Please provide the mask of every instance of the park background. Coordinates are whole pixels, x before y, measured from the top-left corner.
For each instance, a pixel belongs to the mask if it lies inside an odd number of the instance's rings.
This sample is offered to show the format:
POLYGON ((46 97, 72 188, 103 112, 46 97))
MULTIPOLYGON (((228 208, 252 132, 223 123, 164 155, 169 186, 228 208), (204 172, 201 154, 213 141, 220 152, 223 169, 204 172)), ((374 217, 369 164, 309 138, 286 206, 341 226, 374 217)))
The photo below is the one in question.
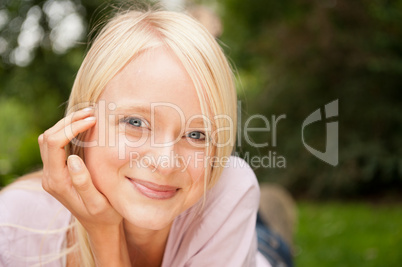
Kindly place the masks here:
MULTIPOLYGON (((288 189, 296 200, 298 211, 298 222, 295 234, 295 261, 297 266, 400 266, 402 261, 402 15, 402 0, 248 0, 188 0, 162 1, 170 9, 186 8, 211 25, 229 58, 236 68, 239 98, 241 105, 242 126, 253 114, 261 114, 270 120, 274 116, 287 115, 276 125, 276 145, 272 140, 272 131, 249 132, 254 143, 269 143, 264 147, 256 148, 245 141, 243 136, 237 151, 242 157, 284 157, 285 165, 254 168, 260 182, 279 183, 288 189), (339 130, 339 163, 333 166, 317 158, 306 149, 302 141, 302 122, 313 112, 338 99, 339 115, 328 122, 338 122, 339 130)), ((75 75, 88 48, 88 40, 95 35, 89 30, 110 12, 110 2, 118 8, 123 5, 121 1, 108 2, 97 0, 1 0, 0 8, 0 187, 5 186, 19 176, 42 166, 36 137, 62 117, 75 75)), ((326 119, 310 125, 304 132, 306 143, 318 150, 325 152, 326 136, 326 119)), ((249 127, 266 127, 263 120, 254 119, 249 121, 249 127)))

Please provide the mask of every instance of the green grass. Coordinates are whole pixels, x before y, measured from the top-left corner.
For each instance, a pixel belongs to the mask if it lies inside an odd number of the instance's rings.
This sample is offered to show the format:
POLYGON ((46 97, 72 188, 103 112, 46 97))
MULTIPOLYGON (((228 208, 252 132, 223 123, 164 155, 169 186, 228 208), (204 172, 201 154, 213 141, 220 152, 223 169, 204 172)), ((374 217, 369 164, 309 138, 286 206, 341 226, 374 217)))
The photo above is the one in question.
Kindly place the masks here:
POLYGON ((302 202, 298 204, 299 212, 299 222, 295 237, 295 266, 300 267, 312 267, 317 266, 321 267, 340 266, 373 266, 396 267, 402 266, 402 204, 382 205, 375 205, 364 203, 320 203, 302 202))

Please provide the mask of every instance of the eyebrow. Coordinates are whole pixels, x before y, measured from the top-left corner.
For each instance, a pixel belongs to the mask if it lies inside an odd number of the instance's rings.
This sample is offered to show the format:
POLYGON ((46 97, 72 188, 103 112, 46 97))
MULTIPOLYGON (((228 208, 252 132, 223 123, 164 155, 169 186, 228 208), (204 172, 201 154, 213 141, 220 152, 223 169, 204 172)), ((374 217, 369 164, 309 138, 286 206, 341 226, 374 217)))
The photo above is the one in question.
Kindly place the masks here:
POLYGON ((215 131, 216 129, 216 125, 215 120, 211 119, 205 120, 202 118, 195 118, 197 119, 193 119, 190 124, 188 124, 189 127, 194 129, 199 128, 208 129, 212 131, 215 131))
MULTIPOLYGON (((149 106, 145 105, 121 105, 119 106, 118 106, 112 111, 117 112, 124 112, 131 113, 135 112, 143 114, 150 114, 151 112, 151 110, 149 106)), ((155 110, 156 113, 160 113, 159 112, 155 110)))
MULTIPOLYGON (((150 105, 146 105, 138 104, 136 105, 120 105, 116 107, 113 111, 119 113, 119 112, 128 113, 132 113, 130 114, 136 113, 150 115, 151 113, 151 109, 150 105)), ((206 122, 208 126, 208 121, 206 121, 202 118, 196 118, 192 120, 190 125, 197 126, 199 125, 203 127, 204 127, 206 122)), ((211 124, 212 129, 216 128, 216 124, 214 120, 212 119, 208 119, 211 124)), ((158 109, 154 109, 155 115, 162 113, 158 109)))
POLYGON ((214 127, 215 126, 215 122, 212 120, 207 121, 201 118, 197 119, 192 120, 189 126, 191 127, 192 126, 199 126, 197 125, 204 127, 206 122, 207 126, 210 122, 211 127, 214 127))

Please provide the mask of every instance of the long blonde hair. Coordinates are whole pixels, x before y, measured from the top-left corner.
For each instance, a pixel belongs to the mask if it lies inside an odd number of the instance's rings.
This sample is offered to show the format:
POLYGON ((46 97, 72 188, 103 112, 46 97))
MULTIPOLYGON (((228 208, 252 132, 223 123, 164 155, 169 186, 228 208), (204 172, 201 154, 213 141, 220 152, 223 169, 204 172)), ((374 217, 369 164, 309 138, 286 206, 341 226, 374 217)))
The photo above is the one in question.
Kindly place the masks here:
MULTIPOLYGON (((236 105, 237 101, 232 70, 221 48, 214 38, 201 24, 185 14, 166 11, 126 11, 115 16, 106 24, 95 39, 79 70, 73 86, 68 105, 66 115, 76 110, 97 102, 106 85, 127 64, 143 51, 162 46, 169 48, 177 57, 183 65, 194 83, 200 102, 202 113, 209 117, 214 117, 213 122, 216 129, 214 152, 215 164, 210 170, 205 172, 205 191, 215 185, 223 170, 223 164, 219 164, 219 159, 224 159, 230 156, 235 143, 235 139, 237 116, 236 105)), ((94 266, 93 258, 88 245, 85 230, 78 224, 76 231, 81 254, 80 261, 84 266, 94 266)), ((67 155, 76 154, 84 159, 84 148, 73 143, 66 147, 67 155)), ((80 134, 76 139, 85 140, 85 134, 80 134)), ((207 145, 207 156, 210 148, 207 145)))

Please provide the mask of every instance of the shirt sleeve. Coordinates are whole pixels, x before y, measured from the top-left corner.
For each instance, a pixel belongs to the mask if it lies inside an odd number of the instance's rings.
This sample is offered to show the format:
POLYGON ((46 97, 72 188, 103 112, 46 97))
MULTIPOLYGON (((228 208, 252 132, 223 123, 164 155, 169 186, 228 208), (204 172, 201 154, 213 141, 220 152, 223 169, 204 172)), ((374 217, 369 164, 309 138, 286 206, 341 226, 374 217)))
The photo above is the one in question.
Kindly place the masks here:
POLYGON ((17 267, 22 266, 45 265, 49 267, 61 267, 62 250, 64 245, 65 235, 70 222, 71 214, 55 199, 42 189, 40 180, 27 180, 25 181, 18 181, 7 187, 0 192, 0 266, 13 266, 17 267))
MULTIPOLYGON (((180 246, 179 251, 174 260, 175 266, 195 266, 199 267, 220 266, 229 266, 233 267, 250 266, 255 266, 257 246, 255 227, 260 194, 257 180, 254 173, 245 161, 231 156, 231 161, 228 167, 224 171, 218 183, 207 194, 204 208, 200 214, 194 217, 194 220, 189 224, 188 228, 180 241, 180 246), (186 259, 182 265, 179 259, 186 259)), ((178 237, 180 236, 180 230, 176 229, 174 234, 178 237)), ((181 225, 180 229, 186 228, 181 225)))
POLYGON ((6 210, 0 193, 0 266, 10 266, 10 261, 8 253, 7 254, 9 247, 9 241, 7 233, 6 233, 4 225, 5 225, 6 210))

